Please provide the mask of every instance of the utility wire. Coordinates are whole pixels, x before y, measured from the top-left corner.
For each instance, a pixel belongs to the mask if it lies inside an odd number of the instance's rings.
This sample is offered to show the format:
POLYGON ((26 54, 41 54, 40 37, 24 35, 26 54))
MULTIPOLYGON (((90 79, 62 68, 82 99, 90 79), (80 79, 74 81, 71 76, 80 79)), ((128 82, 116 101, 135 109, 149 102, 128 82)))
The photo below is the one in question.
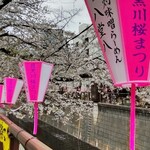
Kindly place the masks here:
POLYGON ((75 36, 70 39, 60 47, 57 49, 60 50, 61 49, 71 41, 79 36, 87 30, 92 26, 92 24, 86 28, 81 32, 75 36))
MULTIPOLYGON (((58 52, 66 45, 71 41, 79 36, 90 28, 91 28, 93 24, 90 25, 81 32, 73 37, 67 41, 61 46, 58 48, 59 49, 54 52, 49 55, 52 56, 56 53, 58 52)), ((50 56, 48 56, 44 58, 44 60, 48 58, 50 56)))

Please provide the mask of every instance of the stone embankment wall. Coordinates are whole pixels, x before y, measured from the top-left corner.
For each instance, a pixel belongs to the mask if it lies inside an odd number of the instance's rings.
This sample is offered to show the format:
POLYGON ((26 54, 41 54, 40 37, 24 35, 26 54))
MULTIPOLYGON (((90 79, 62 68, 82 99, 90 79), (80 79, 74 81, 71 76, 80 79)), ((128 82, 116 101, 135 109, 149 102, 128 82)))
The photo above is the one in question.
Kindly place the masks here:
MULTIPOLYGON (((129 107, 125 106, 120 106, 103 104, 99 104, 99 114, 97 126, 97 136, 102 144, 102 146, 104 145, 108 145, 108 150, 128 150, 129 140, 129 107)), ((150 148, 150 109, 137 108, 136 111, 136 150, 149 150, 150 148)))

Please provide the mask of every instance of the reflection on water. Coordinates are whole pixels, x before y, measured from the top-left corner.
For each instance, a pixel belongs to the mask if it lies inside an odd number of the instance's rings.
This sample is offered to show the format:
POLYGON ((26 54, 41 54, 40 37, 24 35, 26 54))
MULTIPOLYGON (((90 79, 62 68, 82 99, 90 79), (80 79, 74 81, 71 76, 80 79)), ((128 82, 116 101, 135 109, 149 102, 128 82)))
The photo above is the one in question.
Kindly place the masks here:
MULTIPOLYGON (((74 117, 66 122, 66 124, 64 124, 59 120, 55 120, 53 115, 52 114, 48 116, 43 116, 39 119, 53 126, 58 128, 63 131, 69 134, 74 136, 79 139, 94 146, 99 148, 101 150, 128 150, 128 133, 129 129, 128 126, 129 114, 124 112, 117 112, 107 109, 98 110, 98 106, 99 105, 95 104, 92 113, 88 113, 84 112, 82 113, 83 117, 81 117, 74 115, 74 117)), ((58 135, 54 135, 58 137, 60 136, 58 135)), ((59 138, 63 138, 65 137, 61 137, 59 138)))

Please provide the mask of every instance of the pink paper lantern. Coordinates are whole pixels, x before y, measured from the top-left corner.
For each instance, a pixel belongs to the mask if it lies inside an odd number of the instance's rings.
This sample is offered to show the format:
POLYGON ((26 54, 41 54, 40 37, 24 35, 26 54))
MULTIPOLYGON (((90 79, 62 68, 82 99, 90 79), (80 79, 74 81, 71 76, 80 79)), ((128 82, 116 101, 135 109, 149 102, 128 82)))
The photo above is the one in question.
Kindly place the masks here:
POLYGON ((46 63, 41 61, 25 61, 19 64, 19 65, 24 82, 25 89, 27 98, 27 101, 30 102, 34 103, 34 129, 33 134, 37 134, 38 114, 38 104, 39 102, 43 102, 44 98, 44 94, 45 95, 49 80, 50 79, 53 68, 53 64, 46 63))
POLYGON ((133 0, 106 0, 108 1, 100 0, 85 0, 90 16, 98 38, 101 47, 114 83, 114 85, 119 86, 125 85, 129 86, 134 83, 138 86, 147 86, 150 82, 149 68, 150 60, 150 44, 149 40, 150 30, 150 1, 148 0, 139 1, 133 0))
POLYGON ((126 86, 131 87, 131 92, 132 96, 131 96, 130 131, 130 149, 135 150, 135 87, 140 86, 148 86, 150 83, 150 72, 149 68, 150 60, 150 36, 149 38, 150 32, 150 0, 144 0, 140 1, 136 0, 85 0, 86 5, 90 15, 93 25, 105 59, 107 63, 111 76, 115 86, 120 86, 124 87, 126 86))
MULTIPOLYGON (((2 84, 0 84, 0 104, 2 104, 4 103, 5 99, 5 98, 4 85, 2 84)), ((3 105, 1 105, 1 106, 2 106, 3 105)))
POLYGON ((5 96, 5 103, 7 104, 11 104, 9 105, 14 104, 15 104, 15 101, 16 103, 18 97, 23 85, 23 81, 19 79, 16 78, 6 77, 5 76, 4 81, 5 96))

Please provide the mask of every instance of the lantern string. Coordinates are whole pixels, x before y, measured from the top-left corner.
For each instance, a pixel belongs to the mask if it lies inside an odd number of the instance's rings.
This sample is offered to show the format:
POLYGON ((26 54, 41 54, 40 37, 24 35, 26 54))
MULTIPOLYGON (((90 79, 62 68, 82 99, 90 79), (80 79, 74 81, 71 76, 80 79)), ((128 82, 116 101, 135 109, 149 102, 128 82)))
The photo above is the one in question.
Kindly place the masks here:
POLYGON ((36 135, 37 134, 38 120, 38 103, 36 101, 34 104, 34 127, 33 134, 36 135))
POLYGON ((136 127, 136 121, 135 110, 136 112, 135 107, 135 99, 136 101, 135 97, 136 89, 134 82, 131 87, 131 98, 130 113, 130 150, 135 150, 135 141, 136 127))

